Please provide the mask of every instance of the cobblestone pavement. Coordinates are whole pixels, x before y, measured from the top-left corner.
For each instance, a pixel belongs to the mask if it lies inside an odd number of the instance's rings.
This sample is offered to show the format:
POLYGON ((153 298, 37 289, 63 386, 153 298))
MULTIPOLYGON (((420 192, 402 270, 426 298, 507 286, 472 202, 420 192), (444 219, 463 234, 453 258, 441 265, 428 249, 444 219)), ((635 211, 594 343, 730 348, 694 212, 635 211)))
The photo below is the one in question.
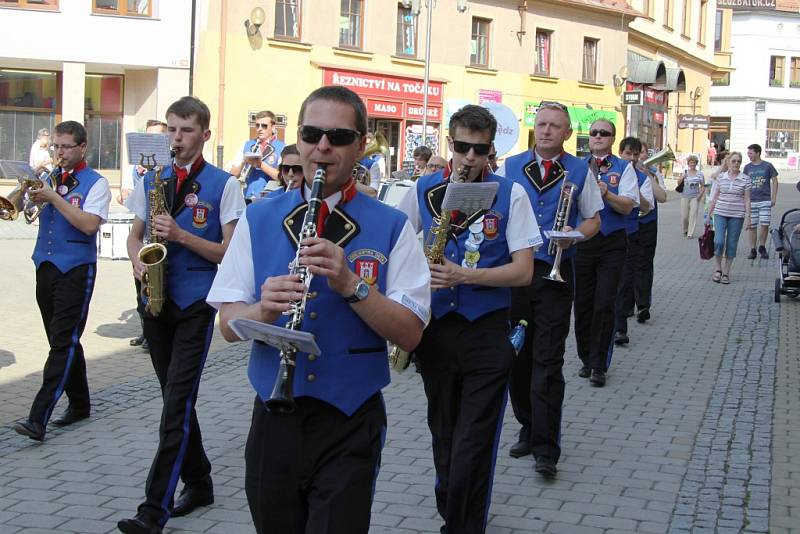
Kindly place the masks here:
MULTIPOLYGON (((680 238, 676 199, 662 207, 652 320, 630 326, 631 345, 616 350, 606 388, 591 388, 579 377, 573 338, 569 340, 565 370, 567 382, 562 441, 563 455, 557 480, 548 483, 534 475, 531 458, 513 459, 507 455, 519 429, 509 408, 506 415, 497 462, 489 524, 489 533, 758 532, 800 532, 800 446, 799 303, 784 297, 781 305, 772 302, 775 261, 737 259, 730 286, 710 283, 712 264, 699 261, 696 242, 680 238)), ((116 520, 132 515, 143 494, 143 484, 154 452, 161 402, 147 356, 126 344, 137 328, 132 314, 130 272, 125 262, 102 261, 85 337, 93 395, 93 418, 66 429, 50 429, 42 445, 16 435, 6 424, 0 431, 0 532, 114 532, 116 520)), ((201 384, 197 409, 213 471, 217 499, 214 505, 168 523, 166 532, 253 533, 243 489, 243 450, 253 398, 244 373, 248 347, 216 341, 201 384)), ((389 414, 389 430, 373 508, 371 534, 437 532, 441 524, 435 509, 430 437, 425 421, 426 404, 418 374, 395 375, 384 393, 389 414)), ((32 240, 3 240, 0 267, 6 275, 7 316, 0 337, 0 424, 25 416, 42 369, 42 328, 33 299, 33 276, 28 257, 32 240)), ((800 193, 783 184, 777 216, 790 206, 800 206, 800 193)), ((740 240, 740 258, 746 254, 746 239, 740 240)))

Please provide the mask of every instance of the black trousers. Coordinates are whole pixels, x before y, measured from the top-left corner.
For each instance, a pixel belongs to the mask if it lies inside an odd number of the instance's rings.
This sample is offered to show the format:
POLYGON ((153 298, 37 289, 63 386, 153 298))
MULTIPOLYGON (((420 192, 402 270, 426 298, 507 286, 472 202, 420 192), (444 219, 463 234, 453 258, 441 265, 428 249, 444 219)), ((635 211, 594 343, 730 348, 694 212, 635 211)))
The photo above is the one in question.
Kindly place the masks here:
POLYGON ((614 308, 617 292, 626 254, 626 231, 622 229, 605 236, 599 233, 589 240, 578 244, 575 259, 575 332, 578 355, 584 365, 593 369, 607 370, 613 352, 614 308))
POLYGON ((639 229, 640 252, 638 265, 635 276, 635 300, 637 308, 640 310, 651 307, 652 299, 652 290, 654 275, 654 259, 656 252, 658 224, 657 219, 648 223, 640 224, 639 229))
POLYGON ((67 393, 70 407, 79 412, 90 412, 90 399, 83 348, 80 339, 84 330, 94 286, 96 267, 95 263, 78 266, 62 274, 55 265, 44 261, 36 272, 36 297, 50 348, 44 368, 42 385, 35 397, 29 413, 29 420, 46 426, 62 393, 67 393))
POLYGON ((386 414, 382 396, 376 393, 349 417, 328 403, 309 397, 296 398, 296 410, 290 414, 279 414, 268 412, 260 398, 256 396, 251 425, 245 452, 246 467, 245 488, 251 515, 258 534, 368 534, 372 501, 386 429, 386 414))
POLYGON ((622 273, 619 284, 615 305, 615 330, 624 333, 628 331, 627 325, 628 315, 633 314, 634 306, 634 288, 636 272, 639 266, 640 250, 640 236, 638 231, 627 235, 627 249, 622 273))
POLYGON ((169 517, 179 476, 186 486, 211 490, 211 466, 203 448, 201 434, 194 406, 196 402, 200 380, 213 332, 215 312, 203 299, 182 310, 168 298, 160 314, 157 318, 144 311, 144 306, 140 304, 139 311, 144 319, 144 335, 148 342, 152 362, 162 390, 163 407, 159 430, 159 442, 157 452, 150 469, 145 488, 146 499, 138 510, 163 526, 169 517))
POLYGON ((435 490, 437 508, 445 523, 444 532, 462 534, 483 533, 486 527, 498 444, 506 402, 509 375, 515 352, 508 339, 508 308, 486 314, 472 322, 457 313, 451 313, 432 321, 424 331, 422 341, 415 351, 428 402, 428 425, 433 437, 433 457, 437 475, 435 490))
POLYGON ((561 417, 565 388, 563 372, 565 341, 569 333, 573 293, 573 260, 562 261, 560 271, 566 283, 555 282, 542 278, 551 271, 551 265, 536 259, 534 269, 534 276, 530 286, 512 289, 511 319, 514 326, 522 318, 528 322, 525 342, 513 365, 510 384, 510 396, 515 416, 522 426, 521 438, 530 440, 534 456, 549 458, 556 462, 560 459, 560 439, 561 417))

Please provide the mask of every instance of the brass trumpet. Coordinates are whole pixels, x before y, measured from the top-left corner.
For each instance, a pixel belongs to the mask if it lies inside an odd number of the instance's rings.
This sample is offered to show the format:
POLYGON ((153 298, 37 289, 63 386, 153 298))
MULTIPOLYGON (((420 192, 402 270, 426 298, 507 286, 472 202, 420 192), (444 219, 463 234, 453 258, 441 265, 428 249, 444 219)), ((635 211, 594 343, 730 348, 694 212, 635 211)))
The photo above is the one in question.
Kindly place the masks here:
MULTIPOLYGON (((566 180, 566 170, 563 184, 562 185, 552 230, 560 232, 566 227, 570 211, 575 188, 574 184, 566 180)), ((557 245, 556 240, 551 238, 549 242, 548 253, 554 256, 553 266, 549 274, 543 277, 546 279, 557 282, 564 283, 565 281, 560 273, 560 266, 563 249, 557 245)))
POLYGON ((27 224, 32 224, 39 216, 46 203, 40 205, 33 202, 29 197, 29 192, 40 189, 44 186, 45 180, 52 189, 57 189, 57 178, 61 173, 62 160, 59 160, 57 165, 49 175, 43 180, 39 178, 31 178, 27 176, 18 177, 19 183, 7 196, 0 196, 0 220, 12 221, 17 219, 20 213, 22 213, 27 224))

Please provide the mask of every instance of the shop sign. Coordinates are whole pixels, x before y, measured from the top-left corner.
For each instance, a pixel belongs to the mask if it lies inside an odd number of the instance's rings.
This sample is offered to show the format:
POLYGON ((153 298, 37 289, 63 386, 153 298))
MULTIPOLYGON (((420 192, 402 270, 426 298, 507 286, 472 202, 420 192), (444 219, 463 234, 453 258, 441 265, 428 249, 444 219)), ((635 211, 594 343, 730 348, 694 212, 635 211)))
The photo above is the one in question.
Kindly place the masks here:
POLYGON ((678 129, 708 129, 710 124, 710 117, 707 115, 680 114, 678 118, 678 129))
MULTIPOLYGON (((360 95, 381 97, 404 100, 422 101, 424 94, 424 82, 418 79, 370 73, 339 69, 323 68, 323 85, 339 85, 347 87, 360 95)), ((428 95, 429 101, 442 103, 443 82, 430 81, 428 87, 428 95)))
MULTIPOLYGON (((618 114, 614 111, 589 109, 584 107, 568 107, 567 108, 570 116, 572 129, 577 134, 588 134, 591 124, 598 120, 606 120, 617 126, 618 114)), ((536 112, 540 103, 536 102, 526 101, 524 105, 523 126, 531 128, 535 127, 535 118, 536 112)))
POLYGON ((519 135, 519 120, 513 111, 507 106, 503 104, 494 102, 488 102, 484 106, 490 111, 497 121, 497 129, 494 142, 498 158, 507 153, 516 146, 519 135))
POLYGON ((639 90, 635 90, 633 91, 623 91, 622 103, 625 105, 643 105, 643 91, 639 90))
POLYGON ((662 112, 655 111, 652 113, 653 121, 654 122, 658 124, 663 124, 664 122, 664 113, 662 112))
POLYGON ((645 100, 647 103, 663 105, 665 104, 665 95, 664 91, 654 89, 647 87, 644 90, 645 96, 645 100))
POLYGON ((369 116, 376 116, 396 118, 403 118, 403 104, 401 103, 375 99, 367 99, 367 111, 369 116))
POLYGON ((774 11, 777 9, 776 0, 717 0, 717 8, 721 10, 725 8, 735 10, 764 11, 774 11))
POLYGON ((478 104, 483 105, 490 102, 495 103, 502 103, 502 92, 496 90, 478 89, 478 104))
MULTIPOLYGON (((421 120, 423 116, 423 112, 424 108, 423 105, 407 103, 405 105, 405 117, 411 119, 416 119, 421 120)), ((429 104, 427 111, 427 119, 438 123, 441 119, 441 106, 430 106, 429 104)))

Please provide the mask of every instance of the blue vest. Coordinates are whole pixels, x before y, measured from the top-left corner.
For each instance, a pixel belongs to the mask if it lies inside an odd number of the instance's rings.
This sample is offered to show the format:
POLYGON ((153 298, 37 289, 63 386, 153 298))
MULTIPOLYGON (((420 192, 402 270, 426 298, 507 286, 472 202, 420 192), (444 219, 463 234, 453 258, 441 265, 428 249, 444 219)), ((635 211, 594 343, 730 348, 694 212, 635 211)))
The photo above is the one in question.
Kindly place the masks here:
MULTIPOLYGON (((326 278, 316 276, 311 280, 310 292, 314 297, 308 299, 301 330, 313 333, 321 350, 319 357, 298 352, 293 386, 295 397, 310 396, 331 404, 349 416, 390 381, 386 342, 358 316, 339 294, 330 290, 326 278)), ((406 218, 404 214, 358 192, 351 201, 336 207, 326 221, 323 236, 341 245, 349 267, 364 280, 373 285, 382 293, 386 292, 389 256, 400 237, 406 218)), ((264 281, 269 277, 288 274, 288 263, 295 258, 297 246, 293 238, 299 234, 306 205, 298 188, 247 207, 255 280, 264 281)), ((279 367, 279 351, 263 343, 253 343, 248 370, 250 382, 262 400, 269 399, 279 367)), ((283 327, 289 318, 282 315, 275 324, 283 327)), ((259 281, 255 286, 257 300, 261 297, 259 281)))
POLYGON ((658 216, 658 202, 654 200, 653 207, 648 213, 644 215, 639 218, 639 224, 646 224, 657 220, 658 216))
MULTIPOLYGON (((77 266, 96 262, 97 256, 97 242, 96 233, 89 236, 76 228, 56 209, 49 202, 40 213, 38 237, 32 257, 37 270, 43 262, 51 262, 58 268, 60 272, 65 273, 77 266)), ((69 189, 66 194, 62 195, 65 200, 83 209, 85 199, 92 187, 102 176, 90 167, 85 167, 70 177, 69 189)))
MULTIPOLYGON (((640 216, 639 218, 640 210, 638 207, 634 207, 629 214, 625 217, 626 221, 626 234, 629 235, 638 232, 639 228, 640 216)), ((639 187, 643 185, 648 178, 646 174, 636 169, 634 169, 636 173, 639 187)))
MULTIPOLYGON (((606 171, 600 173, 600 180, 607 184, 608 191, 618 195, 619 186, 623 173, 630 162, 613 155, 608 155, 608 159, 611 165, 606 171)), ((613 209, 610 204, 606 202, 600 213, 601 219, 600 233, 606 236, 616 231, 621 230, 626 228, 626 216, 613 209)), ((593 156, 586 157, 587 165, 593 156)))
MULTIPOLYGON (((463 284, 455 287, 433 290, 431 297, 431 307, 434 317, 438 319, 451 312, 455 312, 472 321, 490 312, 510 306, 510 288, 504 288, 463 284)), ((483 180, 500 183, 492 208, 483 214, 482 230, 485 238, 479 247, 480 258, 477 263, 477 268, 485 268, 503 265, 512 262, 506 239, 506 231, 510 210, 510 197, 513 181, 490 173, 483 180)), ((425 242, 428 241, 435 210, 437 215, 448 182, 443 181, 443 171, 420 177, 417 182, 417 190, 419 209, 425 242)), ((465 257, 465 244, 471 233, 466 228, 454 237, 450 236, 445 248, 445 257, 460 266, 465 257)), ((481 214, 480 213, 463 223, 466 227, 481 214)))
MULTIPOLYGON (((277 168, 280 162, 280 155, 285 145, 282 141, 275 139, 269 143, 274 150, 273 152, 265 161, 270 167, 277 168)), ((248 151, 260 152, 260 148, 258 146, 258 139, 252 139, 245 142, 243 149, 243 153, 250 152, 248 151)))
POLYGON ((264 180, 264 186, 270 179, 270 177, 266 175, 266 173, 260 169, 256 168, 252 168, 248 175, 246 179, 245 185, 249 186, 259 179, 264 180))
MULTIPOLYGON (((219 218, 222 195, 230 174, 206 162, 200 171, 194 178, 190 188, 198 198, 197 204, 192 207, 186 206, 183 198, 175 197, 171 214, 180 227, 192 234, 207 240, 219 243, 223 241, 222 228, 219 218)), ((217 271, 217 264, 209 261, 190 250, 174 242, 168 242, 166 295, 182 310, 207 296, 217 271)), ((153 189, 154 172, 150 171, 144 177, 144 188, 148 214, 149 212, 149 192, 153 189)), ((172 165, 164 168, 160 179, 166 180, 165 189, 174 188, 174 173, 172 165)), ((187 191, 187 187, 182 187, 183 191, 187 191)), ((191 175, 186 181, 192 180, 191 175)), ((167 194, 167 198, 173 195, 167 194)))
POLYGON ((376 163, 377 159, 378 158, 375 155, 371 156, 367 156, 361 159, 358 163, 362 165, 367 169, 369 170, 376 163))
MULTIPOLYGON (((259 175, 251 181, 248 176, 247 186, 244 192, 244 197, 246 198, 259 197, 264 189, 265 189, 270 179, 266 175, 263 171, 258 170, 259 175)), ((251 176, 256 173, 256 169, 253 169, 250 174, 251 176)))
MULTIPOLYGON (((553 229, 555 214, 561 192, 562 180, 549 180, 543 184, 535 180, 538 175, 533 167, 537 165, 532 149, 505 159, 506 176, 522 185, 528 195, 539 226, 542 233, 543 243, 535 253, 535 259, 547 262, 552 265, 555 257, 548 253, 549 240, 543 233, 553 229)), ((572 200, 570 212, 568 218, 568 225, 574 228, 579 224, 578 199, 583 190, 588 170, 586 162, 565 152, 558 160, 567 173, 567 179, 577 187, 572 200)), ((562 259, 571 258, 575 253, 575 246, 563 250, 562 259)))

